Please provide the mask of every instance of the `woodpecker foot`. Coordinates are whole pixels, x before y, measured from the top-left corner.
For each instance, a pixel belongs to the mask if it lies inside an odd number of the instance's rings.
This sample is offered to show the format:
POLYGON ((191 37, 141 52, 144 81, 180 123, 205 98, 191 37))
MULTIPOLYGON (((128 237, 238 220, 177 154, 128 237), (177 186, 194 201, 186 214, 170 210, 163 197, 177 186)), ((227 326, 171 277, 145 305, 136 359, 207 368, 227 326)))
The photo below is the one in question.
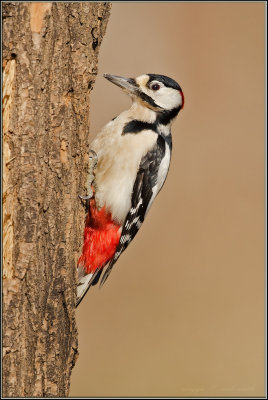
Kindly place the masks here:
POLYGON ((78 197, 82 200, 90 200, 88 199, 92 198, 92 194, 88 194, 90 195, 84 196, 78 195, 78 197))
POLYGON ((89 150, 89 153, 91 153, 89 156, 89 167, 87 179, 86 183, 87 191, 87 195, 85 196, 78 195, 79 198, 83 200, 88 200, 93 197, 93 194, 92 185, 94 181, 95 175, 94 176, 94 171, 97 165, 98 159, 96 152, 93 150, 89 150))

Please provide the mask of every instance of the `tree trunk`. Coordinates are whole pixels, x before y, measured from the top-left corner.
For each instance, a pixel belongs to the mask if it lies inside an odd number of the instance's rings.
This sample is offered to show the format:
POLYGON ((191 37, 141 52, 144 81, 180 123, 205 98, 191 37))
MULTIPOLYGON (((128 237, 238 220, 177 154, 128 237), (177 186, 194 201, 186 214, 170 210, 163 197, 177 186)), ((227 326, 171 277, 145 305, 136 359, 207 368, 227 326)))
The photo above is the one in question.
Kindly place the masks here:
POLYGON ((10 2, 3 5, 3 102, 3 143, 4 147, 3 176, 3 212, 4 268, 3 291, 3 397, 63 397, 68 394, 71 372, 78 354, 77 332, 75 318, 76 276, 76 262, 82 247, 85 210, 77 194, 84 194, 88 164, 89 136, 89 97, 97 72, 97 60, 98 52, 107 24, 110 8, 110 3, 65 2, 39 3, 10 2))

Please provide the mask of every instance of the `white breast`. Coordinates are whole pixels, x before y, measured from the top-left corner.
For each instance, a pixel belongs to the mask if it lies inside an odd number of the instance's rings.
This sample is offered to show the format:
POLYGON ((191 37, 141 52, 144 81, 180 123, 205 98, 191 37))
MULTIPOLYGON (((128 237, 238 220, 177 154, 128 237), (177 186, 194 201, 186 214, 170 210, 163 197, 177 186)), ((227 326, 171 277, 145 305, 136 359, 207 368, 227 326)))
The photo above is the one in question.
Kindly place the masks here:
POLYGON ((151 131, 146 131, 136 134, 131 134, 121 135, 123 127, 126 122, 126 114, 122 113, 119 117, 107 124, 92 143, 91 148, 98 154, 98 162, 95 173, 95 181, 97 186, 96 199, 98 207, 102 207, 105 205, 112 214, 113 219, 122 224, 131 206, 131 199, 132 191, 141 159, 155 145, 157 138, 157 134, 151 131))

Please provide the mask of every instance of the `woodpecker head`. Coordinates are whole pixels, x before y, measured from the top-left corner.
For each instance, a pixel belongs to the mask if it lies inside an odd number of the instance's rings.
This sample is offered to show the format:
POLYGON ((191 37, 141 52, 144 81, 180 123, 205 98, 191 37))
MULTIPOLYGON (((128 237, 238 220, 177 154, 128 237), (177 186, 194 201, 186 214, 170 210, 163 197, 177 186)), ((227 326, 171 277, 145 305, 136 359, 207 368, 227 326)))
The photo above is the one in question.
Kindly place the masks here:
POLYGON ((184 96, 181 88, 177 82, 167 76, 154 74, 150 74, 142 75, 136 78, 126 78, 114 75, 104 74, 104 77, 113 83, 120 87, 132 97, 134 101, 138 101, 144 106, 153 110, 158 113, 163 113, 172 112, 177 114, 184 105, 184 96))

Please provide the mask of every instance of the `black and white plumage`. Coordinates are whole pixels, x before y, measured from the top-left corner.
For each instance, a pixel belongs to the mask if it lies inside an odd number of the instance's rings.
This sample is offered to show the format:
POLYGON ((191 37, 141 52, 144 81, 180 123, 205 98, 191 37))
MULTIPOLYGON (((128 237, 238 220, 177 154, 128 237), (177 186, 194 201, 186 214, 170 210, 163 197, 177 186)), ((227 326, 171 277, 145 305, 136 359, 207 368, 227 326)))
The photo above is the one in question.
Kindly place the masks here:
POLYGON ((131 207, 127 215, 123 225, 121 237, 114 256, 110 262, 102 278, 102 285, 108 277, 113 266, 121 254, 133 239, 141 226, 152 202, 154 198, 160 189, 158 186, 158 175, 160 166, 165 154, 165 140, 160 136, 159 136, 155 145, 152 150, 151 150, 142 158, 134 185, 131 200, 131 207))
MULTIPOLYGON (((172 146, 170 126, 180 110, 183 106, 184 100, 182 91, 179 85, 172 79, 162 75, 150 74, 140 76, 136 79, 119 77, 105 74, 107 79, 120 87, 130 95, 133 101, 130 109, 123 112, 107 124, 92 143, 91 148, 97 153, 98 163, 95 172, 95 182, 96 188, 95 199, 98 210, 105 209, 111 216, 111 220, 120 227, 120 238, 113 255, 102 265, 97 268, 86 269, 80 278, 80 283, 86 282, 88 287, 100 278, 102 270, 105 270, 101 281, 102 285, 109 275, 115 263, 137 233, 156 196, 163 186, 169 169, 172 146), (89 269, 92 279, 85 278, 89 269)), ((81 275, 81 265, 79 270, 81 275)), ((83 287, 83 296, 85 291, 83 287)))

